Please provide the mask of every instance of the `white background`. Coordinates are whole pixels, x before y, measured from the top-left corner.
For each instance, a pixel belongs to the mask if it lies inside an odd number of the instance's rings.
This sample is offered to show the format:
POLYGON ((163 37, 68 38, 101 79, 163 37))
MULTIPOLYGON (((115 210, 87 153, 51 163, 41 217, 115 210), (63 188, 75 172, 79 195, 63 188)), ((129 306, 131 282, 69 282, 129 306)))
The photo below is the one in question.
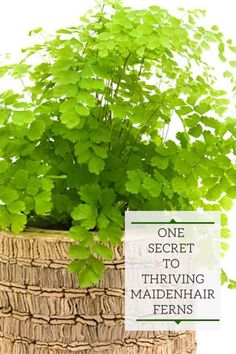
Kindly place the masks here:
MULTIPOLYGON (((28 31, 36 27, 41 26, 49 33, 56 29, 64 26, 77 24, 79 16, 83 14, 85 10, 94 7, 95 2, 92 0, 30 0, 2 0, 0 4, 0 54, 9 52, 16 56, 20 48, 24 47, 31 43, 31 39, 27 37, 28 31)), ((235 346, 236 290, 222 289, 222 315, 221 330, 214 332, 209 331, 203 332, 198 332, 198 349, 197 354, 235 354, 235 346)), ((136 6, 155 4, 165 7, 173 11, 178 7, 183 6, 186 8, 203 8, 208 10, 207 20, 209 25, 216 24, 220 26, 225 34, 227 39, 232 38, 236 41, 236 23, 235 19, 236 7, 236 3, 232 0, 171 0, 124 0, 126 4, 136 6)), ((230 213, 231 217, 231 227, 233 235, 231 242, 231 249, 228 253, 227 258, 223 260, 222 265, 232 278, 236 279, 236 220, 235 215, 236 209, 230 213)))

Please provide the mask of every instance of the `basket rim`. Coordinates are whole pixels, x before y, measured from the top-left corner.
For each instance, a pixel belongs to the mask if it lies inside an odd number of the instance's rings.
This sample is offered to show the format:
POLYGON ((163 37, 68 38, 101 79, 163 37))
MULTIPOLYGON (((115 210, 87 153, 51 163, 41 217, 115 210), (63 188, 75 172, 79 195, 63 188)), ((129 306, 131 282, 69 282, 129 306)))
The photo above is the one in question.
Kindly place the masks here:
POLYGON ((58 240, 72 242, 73 240, 69 238, 69 231, 59 230, 44 229, 38 228, 26 228, 25 230, 19 233, 14 233, 10 231, 6 230, 0 231, 0 236, 5 236, 15 238, 36 239, 40 239, 58 241, 58 240))

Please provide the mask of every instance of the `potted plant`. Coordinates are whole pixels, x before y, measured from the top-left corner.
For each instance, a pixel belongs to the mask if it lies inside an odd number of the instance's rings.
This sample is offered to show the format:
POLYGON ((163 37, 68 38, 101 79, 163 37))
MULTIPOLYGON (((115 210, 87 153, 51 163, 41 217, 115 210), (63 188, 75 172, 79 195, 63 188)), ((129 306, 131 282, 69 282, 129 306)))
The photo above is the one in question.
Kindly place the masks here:
MULTIPOLYGON (((122 243, 124 210, 229 210, 236 195, 236 170, 231 157, 236 153, 234 119, 227 118, 230 101, 226 92, 216 87, 216 74, 204 59, 204 53, 212 47, 217 48, 220 60, 235 67, 236 61, 229 59, 229 52, 236 52, 231 40, 225 41, 217 26, 207 29, 198 25, 199 19, 204 14, 204 10, 186 11, 177 18, 158 6, 137 10, 122 5, 120 1, 104 0, 96 11, 91 11, 83 18, 80 25, 58 30, 54 36, 24 50, 24 57, 19 63, 1 66, 0 73, 21 82, 22 89, 3 91, 0 96, 0 201, 0 225, 2 230, 0 241, 1 297, 0 346, 3 353, 69 353, 74 352, 145 353, 162 352, 179 354, 195 352, 194 332, 124 332, 124 291, 123 274, 124 264, 122 243)), ((232 85, 232 94, 236 91, 233 75, 226 67, 224 76, 232 85)), ((227 216, 222 214, 222 237, 228 237, 227 216)), ((36 28, 29 35, 42 33, 42 28, 36 28)), ((222 241, 222 252, 228 246, 222 241)), ((223 282, 228 278, 223 272, 223 282)))

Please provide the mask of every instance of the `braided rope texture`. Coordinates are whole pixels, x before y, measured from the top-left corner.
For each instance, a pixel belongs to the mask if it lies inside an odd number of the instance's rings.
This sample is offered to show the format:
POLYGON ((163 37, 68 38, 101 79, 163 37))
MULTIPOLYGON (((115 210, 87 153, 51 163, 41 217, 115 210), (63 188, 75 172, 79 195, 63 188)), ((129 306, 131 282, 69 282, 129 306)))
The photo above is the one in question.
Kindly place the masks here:
POLYGON ((105 263, 105 273, 98 286, 85 289, 79 288, 75 276, 67 271, 68 258, 67 251, 71 241, 65 232, 57 231, 32 230, 16 235, 6 232, 0 232, 0 354, 127 354, 196 354, 195 332, 189 331, 180 332, 166 331, 159 332, 153 331, 124 331, 124 257, 122 245, 114 249, 114 261, 105 263))

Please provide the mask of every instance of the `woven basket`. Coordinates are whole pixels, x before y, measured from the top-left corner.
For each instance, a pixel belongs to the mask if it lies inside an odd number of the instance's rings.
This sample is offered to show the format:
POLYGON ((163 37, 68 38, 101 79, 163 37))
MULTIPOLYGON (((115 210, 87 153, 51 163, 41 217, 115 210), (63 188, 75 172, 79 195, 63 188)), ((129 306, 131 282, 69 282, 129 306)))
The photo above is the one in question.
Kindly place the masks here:
POLYGON ((195 332, 130 332, 124 331, 124 261, 122 246, 115 249, 115 261, 106 264, 105 274, 98 286, 86 289, 78 288, 75 277, 67 272, 67 252, 70 241, 65 232, 34 230, 18 235, 14 235, 4 232, 0 232, 0 354, 88 354, 92 353, 119 354, 153 353, 158 354, 195 354, 195 332))

